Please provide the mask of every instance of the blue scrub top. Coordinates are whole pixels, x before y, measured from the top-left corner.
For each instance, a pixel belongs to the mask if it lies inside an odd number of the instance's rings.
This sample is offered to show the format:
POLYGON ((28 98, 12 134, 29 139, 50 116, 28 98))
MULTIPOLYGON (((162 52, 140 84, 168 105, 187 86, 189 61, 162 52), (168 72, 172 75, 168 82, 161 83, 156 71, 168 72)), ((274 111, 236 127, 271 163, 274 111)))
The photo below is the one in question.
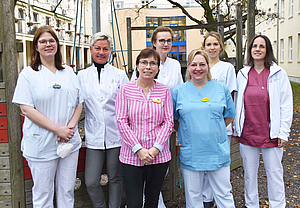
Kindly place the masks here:
POLYGON ((179 152, 180 165, 184 168, 197 171, 213 170, 217 170, 225 166, 230 165, 230 152, 227 140, 226 128, 224 119, 234 117, 236 113, 231 95, 226 85, 220 82, 213 80, 211 80, 206 83, 204 87, 200 90, 190 81, 176 87, 172 90, 172 94, 174 115, 174 120, 179 120, 178 137, 179 144, 181 144, 179 152), (208 97, 208 101, 202 101, 200 100, 208 97))

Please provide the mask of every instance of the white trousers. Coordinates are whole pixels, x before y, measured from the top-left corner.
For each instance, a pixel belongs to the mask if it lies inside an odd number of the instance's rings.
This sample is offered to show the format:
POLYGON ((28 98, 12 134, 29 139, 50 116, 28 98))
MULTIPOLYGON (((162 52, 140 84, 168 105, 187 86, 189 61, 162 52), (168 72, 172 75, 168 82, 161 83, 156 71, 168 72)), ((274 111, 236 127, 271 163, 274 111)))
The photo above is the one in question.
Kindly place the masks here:
POLYGON ((28 160, 28 164, 31 170, 34 185, 32 189, 32 196, 33 208, 53 208, 54 184, 55 180, 55 188, 56 196, 57 208, 70 208, 74 207, 74 191, 79 151, 77 151, 72 153, 68 156, 64 158, 60 158, 53 160, 40 162, 28 160))
POLYGON ((248 208, 259 208, 259 203, 258 184, 257 177, 259 165, 260 151, 262 155, 267 176, 269 203, 269 208, 285 208, 286 203, 285 200, 285 190, 283 178, 283 168, 281 163, 283 155, 283 148, 276 148, 278 147, 270 148, 266 148, 254 147, 246 145, 240 144, 240 151, 243 161, 244 170, 245 190, 245 205, 248 208))
POLYGON ((186 200, 186 208, 203 208, 203 185, 204 174, 206 173, 211 188, 218 208, 235 208, 233 197, 231 193, 231 189, 232 189, 230 181, 230 166, 225 166, 218 170, 212 171, 194 171, 186 169, 181 167, 182 174, 184 179, 185 192, 186 200))
MULTIPOLYGON (((213 200, 213 193, 211 188, 210 187, 208 179, 207 174, 205 174, 204 179, 203 195, 203 201, 206 202, 212 202, 213 200)), ((229 143, 229 148, 230 150, 231 140, 231 135, 227 135, 228 145, 229 143)))

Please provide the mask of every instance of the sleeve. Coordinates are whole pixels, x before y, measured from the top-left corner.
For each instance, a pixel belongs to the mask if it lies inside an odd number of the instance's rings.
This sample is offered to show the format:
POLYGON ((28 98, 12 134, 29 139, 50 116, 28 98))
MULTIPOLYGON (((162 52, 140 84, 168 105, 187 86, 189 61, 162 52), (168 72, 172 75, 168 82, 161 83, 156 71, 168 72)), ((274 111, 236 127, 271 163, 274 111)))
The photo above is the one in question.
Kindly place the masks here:
POLYGON ((157 134, 156 140, 154 144, 154 147, 156 147, 161 151, 162 151, 162 147, 168 140, 172 132, 173 128, 173 122, 174 124, 173 117, 173 107, 171 93, 168 87, 166 90, 166 99, 164 107, 164 120, 161 125, 160 127, 160 131, 157 134))
POLYGON ((30 88, 30 82, 28 74, 26 72, 27 69, 23 69, 23 71, 19 74, 19 78, 18 78, 16 87, 15 89, 13 98, 12 103, 16 104, 17 105, 22 104, 34 107, 34 103, 30 88))
POLYGON ((177 105, 178 89, 176 88, 174 88, 171 93, 172 97, 173 108, 173 112, 174 120, 179 120, 179 116, 180 117, 178 112, 177 111, 177 105))
POLYGON ((224 85, 224 90, 226 102, 226 105, 223 115, 225 119, 228 118, 234 117, 236 114, 235 107, 233 102, 232 97, 229 90, 227 86, 224 85))
POLYGON ((115 108, 117 124, 120 134, 124 143, 129 146, 132 150, 134 152, 142 148, 142 147, 137 138, 135 134, 131 129, 129 123, 128 109, 126 97, 126 85, 122 85, 118 93, 115 104, 115 108))
POLYGON ((82 89, 79 81, 79 77, 75 74, 72 68, 68 66, 66 66, 70 72, 70 76, 72 76, 72 82, 73 86, 77 89, 77 98, 76 105, 80 104, 84 102, 83 98, 82 89))
POLYGON ((234 66, 231 64, 229 64, 228 67, 226 79, 226 83, 225 83, 227 86, 230 92, 230 93, 237 90, 236 74, 235 71, 234 66))
POLYGON ((291 86, 287 75, 285 71, 282 68, 282 80, 280 88, 280 121, 279 138, 288 141, 288 137, 290 132, 290 128, 292 123, 293 113, 293 98, 291 86))

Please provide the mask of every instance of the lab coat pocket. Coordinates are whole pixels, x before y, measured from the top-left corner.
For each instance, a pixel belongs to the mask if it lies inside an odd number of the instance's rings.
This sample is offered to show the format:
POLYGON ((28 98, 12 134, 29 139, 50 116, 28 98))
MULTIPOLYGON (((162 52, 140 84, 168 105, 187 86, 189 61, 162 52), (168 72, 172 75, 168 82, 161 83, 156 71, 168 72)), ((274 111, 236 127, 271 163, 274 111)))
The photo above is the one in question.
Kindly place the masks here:
POLYGON ((222 112, 223 114, 221 106, 219 103, 210 103, 209 106, 210 106, 211 116, 212 119, 221 119, 223 117, 222 112))
POLYGON ((68 93, 68 107, 75 107, 79 102, 79 100, 77 100, 78 96, 78 90, 74 89, 71 89, 67 91, 68 93))
POLYGON ((223 143, 218 143, 219 155, 219 164, 224 164, 230 161, 230 152, 228 142, 226 139, 223 143))
POLYGON ((24 148, 23 150, 25 155, 31 157, 37 158, 41 158, 43 155, 42 156, 43 150, 43 142, 42 135, 38 133, 27 133, 27 135, 28 136, 24 137, 24 148))
POLYGON ((113 82, 109 84, 109 90, 110 98, 114 100, 116 99, 118 93, 119 87, 118 83, 111 81, 113 82))

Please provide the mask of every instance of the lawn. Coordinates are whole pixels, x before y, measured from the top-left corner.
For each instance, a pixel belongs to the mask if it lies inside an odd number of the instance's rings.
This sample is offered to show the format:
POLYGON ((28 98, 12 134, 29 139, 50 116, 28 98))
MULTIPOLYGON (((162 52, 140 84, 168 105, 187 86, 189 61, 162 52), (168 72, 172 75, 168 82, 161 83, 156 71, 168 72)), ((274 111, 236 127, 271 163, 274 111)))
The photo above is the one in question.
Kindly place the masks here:
POLYGON ((300 112, 300 84, 295 83, 291 82, 291 84, 293 91, 293 97, 294 111, 296 111, 300 112))

